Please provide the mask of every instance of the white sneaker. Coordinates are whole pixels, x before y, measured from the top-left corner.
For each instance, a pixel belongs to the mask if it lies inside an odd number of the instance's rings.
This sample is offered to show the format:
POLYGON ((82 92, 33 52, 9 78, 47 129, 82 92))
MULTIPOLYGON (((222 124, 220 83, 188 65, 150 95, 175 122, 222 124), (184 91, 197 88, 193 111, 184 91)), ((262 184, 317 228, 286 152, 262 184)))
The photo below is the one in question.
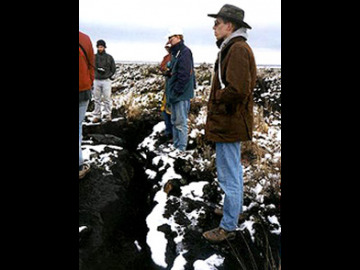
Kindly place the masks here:
POLYGON ((168 146, 163 148, 163 152, 168 153, 170 153, 176 150, 176 148, 172 145, 174 144, 168 144, 168 146))
POLYGON ((173 158, 180 158, 185 157, 187 153, 185 153, 187 152, 179 149, 174 148, 174 150, 169 153, 169 156, 173 158))

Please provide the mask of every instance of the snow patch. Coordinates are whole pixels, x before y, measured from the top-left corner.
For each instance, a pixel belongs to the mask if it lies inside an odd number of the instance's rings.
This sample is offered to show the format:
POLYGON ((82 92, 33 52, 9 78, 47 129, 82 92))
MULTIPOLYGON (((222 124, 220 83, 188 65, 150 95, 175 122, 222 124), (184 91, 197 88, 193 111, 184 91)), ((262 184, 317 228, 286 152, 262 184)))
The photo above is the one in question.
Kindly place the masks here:
POLYGON ((154 179, 156 177, 157 173, 155 171, 148 169, 144 172, 148 175, 148 179, 154 179))
POLYGON ((205 260, 198 260, 193 263, 194 270, 215 270, 219 269, 217 267, 221 266, 223 263, 225 259, 225 258, 219 255, 215 254, 205 260))
POLYGON ((199 200, 203 201, 203 199, 201 198, 203 195, 203 189, 206 184, 208 184, 208 182, 206 181, 203 181, 199 182, 191 182, 189 185, 181 187, 182 195, 183 196, 187 197, 193 200, 199 200))
POLYGON ((158 203, 151 212, 146 219, 147 226, 149 229, 147 236, 147 244, 149 245, 151 252, 151 256, 154 262, 158 265, 166 268, 167 266, 165 253, 166 253, 167 240, 163 232, 158 231, 157 228, 163 224, 167 224, 168 220, 163 217, 164 212, 167 198, 167 194, 161 190, 156 193, 154 200, 158 203))
POLYGON ((142 249, 137 240, 135 240, 134 244, 135 244, 138 250, 139 251, 143 250, 142 249))

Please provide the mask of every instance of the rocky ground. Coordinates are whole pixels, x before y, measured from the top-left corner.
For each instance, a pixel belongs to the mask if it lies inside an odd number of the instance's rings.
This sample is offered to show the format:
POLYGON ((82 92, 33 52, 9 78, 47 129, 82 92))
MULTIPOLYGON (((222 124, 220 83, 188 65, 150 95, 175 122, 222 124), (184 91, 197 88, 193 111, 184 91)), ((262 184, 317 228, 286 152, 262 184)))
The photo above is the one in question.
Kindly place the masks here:
POLYGON ((112 86, 113 110, 111 123, 91 124, 93 103, 89 105, 84 125, 84 156, 92 168, 91 173, 79 183, 79 269, 266 269, 277 269, 280 258, 280 245, 281 223, 280 219, 281 147, 281 69, 258 69, 258 78, 255 93, 255 129, 253 141, 242 144, 242 160, 244 172, 244 206, 245 220, 240 221, 236 239, 219 245, 211 245, 201 237, 203 231, 217 227, 222 217, 214 214, 214 208, 221 207, 224 196, 216 180, 215 157, 214 145, 204 141, 204 128, 206 117, 206 104, 209 93, 213 65, 204 64, 196 66, 197 88, 191 106, 189 118, 189 144, 185 155, 180 156, 161 136, 165 127, 159 112, 163 92, 164 80, 156 65, 144 64, 119 64, 112 86))

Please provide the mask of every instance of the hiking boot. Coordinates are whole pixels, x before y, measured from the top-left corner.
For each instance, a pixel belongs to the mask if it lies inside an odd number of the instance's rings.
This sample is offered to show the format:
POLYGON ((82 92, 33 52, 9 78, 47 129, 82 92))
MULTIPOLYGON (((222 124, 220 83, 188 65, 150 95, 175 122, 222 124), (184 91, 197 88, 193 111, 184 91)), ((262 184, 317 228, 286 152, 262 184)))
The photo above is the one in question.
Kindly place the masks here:
POLYGON ((79 179, 83 179, 88 173, 90 170, 90 166, 86 164, 85 165, 84 163, 83 168, 82 170, 79 170, 79 179))
POLYGON ((97 123, 101 122, 101 118, 95 117, 92 121, 92 123, 97 123))
POLYGON ((170 135, 164 134, 162 134, 160 135, 158 140, 159 144, 163 144, 169 142, 170 138, 170 135))
POLYGON ((231 240, 235 239, 236 235, 235 231, 227 231, 219 227, 212 230, 207 231, 203 233, 203 237, 207 240, 212 243, 219 243, 225 240, 231 240))
POLYGON ((174 135, 171 134, 167 135, 167 139, 168 143, 174 144, 173 143, 173 136, 174 135))
MULTIPOLYGON (((239 215, 238 222, 241 223, 245 221, 247 216, 245 213, 243 213, 239 215)), ((215 208, 214 213, 215 214, 219 216, 223 216, 223 209, 221 208, 215 208)))

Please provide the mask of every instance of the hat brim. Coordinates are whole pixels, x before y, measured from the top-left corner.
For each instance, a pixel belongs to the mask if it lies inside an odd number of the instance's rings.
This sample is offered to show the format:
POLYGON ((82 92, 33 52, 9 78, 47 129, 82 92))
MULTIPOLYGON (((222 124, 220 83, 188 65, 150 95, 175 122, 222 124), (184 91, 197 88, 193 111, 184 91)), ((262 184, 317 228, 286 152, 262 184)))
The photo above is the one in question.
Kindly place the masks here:
POLYGON ((232 18, 224 17, 225 16, 219 16, 219 14, 208 14, 209 17, 217 18, 218 17, 223 17, 226 19, 231 20, 229 21, 234 21, 241 24, 244 27, 249 29, 253 29, 252 28, 250 25, 243 21, 239 21, 235 20, 232 18))
POLYGON ((216 18, 218 15, 219 14, 208 14, 207 16, 216 18))

